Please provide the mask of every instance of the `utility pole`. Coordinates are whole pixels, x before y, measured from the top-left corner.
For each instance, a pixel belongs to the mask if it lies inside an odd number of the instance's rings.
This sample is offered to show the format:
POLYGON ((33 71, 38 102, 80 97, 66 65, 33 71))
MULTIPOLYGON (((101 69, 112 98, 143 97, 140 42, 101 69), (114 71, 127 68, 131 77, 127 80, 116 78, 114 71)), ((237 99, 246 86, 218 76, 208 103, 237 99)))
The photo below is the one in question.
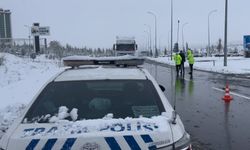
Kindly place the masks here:
POLYGON ((225 24, 224 39, 224 66, 227 66, 227 29, 228 15, 228 0, 225 0, 225 24))
POLYGON ((210 15, 213 15, 211 14, 217 12, 217 10, 213 10, 209 12, 208 17, 208 55, 210 56, 211 55, 210 48, 210 15))
POLYGON ((171 59, 172 61, 173 49, 173 0, 171 0, 171 59))
POLYGON ((31 52, 31 27, 27 25, 24 25, 24 28, 25 26, 28 30, 28 41, 29 39, 28 43, 29 55, 31 52))
POLYGON ((150 33, 148 31, 144 31, 147 35, 147 46, 149 53, 150 51, 150 33))
POLYGON ((183 52, 187 51, 185 50, 184 39, 184 28, 188 23, 187 22, 183 24, 182 29, 182 42, 183 52))
POLYGON ((157 18, 155 14, 149 11, 148 13, 154 16, 155 22, 155 57, 158 57, 157 42, 157 18))
POLYGON ((177 45, 179 41, 179 26, 180 20, 178 20, 178 24, 177 35, 177 45))
POLYGON ((147 28, 148 26, 149 32, 149 39, 150 47, 149 45, 150 49, 150 54, 152 57, 152 37, 151 26, 146 24, 144 24, 147 28))

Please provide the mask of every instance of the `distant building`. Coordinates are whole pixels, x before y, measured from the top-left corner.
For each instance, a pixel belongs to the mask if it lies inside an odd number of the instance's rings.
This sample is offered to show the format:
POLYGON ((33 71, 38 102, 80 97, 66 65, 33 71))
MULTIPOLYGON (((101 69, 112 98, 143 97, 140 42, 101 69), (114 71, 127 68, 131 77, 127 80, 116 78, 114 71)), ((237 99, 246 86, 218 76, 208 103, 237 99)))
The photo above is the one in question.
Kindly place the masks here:
POLYGON ((4 10, 0 8, 0 38, 12 38, 11 22, 11 14, 10 10, 4 10))

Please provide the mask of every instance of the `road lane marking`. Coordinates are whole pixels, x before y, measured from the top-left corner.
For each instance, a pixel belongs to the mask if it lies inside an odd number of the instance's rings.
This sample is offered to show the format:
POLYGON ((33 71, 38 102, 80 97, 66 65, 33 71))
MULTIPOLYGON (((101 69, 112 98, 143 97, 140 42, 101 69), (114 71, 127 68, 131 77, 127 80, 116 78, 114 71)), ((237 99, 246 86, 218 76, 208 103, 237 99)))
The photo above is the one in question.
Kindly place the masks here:
MULTIPOLYGON (((231 95, 232 93, 232 95, 240 97, 246 99, 250 100, 250 97, 245 96, 234 92, 230 92, 231 95)), ((224 90, 219 88, 213 87, 211 88, 218 91, 224 92, 224 90)))

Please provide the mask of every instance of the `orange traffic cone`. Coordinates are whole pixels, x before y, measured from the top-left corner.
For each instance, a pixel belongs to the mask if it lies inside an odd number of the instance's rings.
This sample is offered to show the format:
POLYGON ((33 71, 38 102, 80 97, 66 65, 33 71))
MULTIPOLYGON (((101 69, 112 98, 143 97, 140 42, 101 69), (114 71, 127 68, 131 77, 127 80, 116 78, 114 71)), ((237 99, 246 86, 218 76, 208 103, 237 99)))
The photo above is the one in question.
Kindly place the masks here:
POLYGON ((229 91, 229 87, 227 83, 225 90, 225 94, 223 98, 222 99, 226 102, 230 102, 233 98, 234 97, 230 96, 229 91))

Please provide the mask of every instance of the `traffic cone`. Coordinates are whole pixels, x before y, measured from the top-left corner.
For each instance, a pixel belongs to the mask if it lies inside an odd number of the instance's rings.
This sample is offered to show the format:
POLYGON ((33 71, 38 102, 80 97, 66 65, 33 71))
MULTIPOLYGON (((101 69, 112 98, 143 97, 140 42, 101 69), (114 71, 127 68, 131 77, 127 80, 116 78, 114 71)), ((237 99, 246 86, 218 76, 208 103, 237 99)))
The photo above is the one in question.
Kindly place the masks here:
POLYGON ((230 89, 229 91, 229 86, 227 83, 225 90, 225 94, 223 98, 222 98, 225 102, 229 102, 233 99, 232 95, 231 97, 229 93, 230 89))

